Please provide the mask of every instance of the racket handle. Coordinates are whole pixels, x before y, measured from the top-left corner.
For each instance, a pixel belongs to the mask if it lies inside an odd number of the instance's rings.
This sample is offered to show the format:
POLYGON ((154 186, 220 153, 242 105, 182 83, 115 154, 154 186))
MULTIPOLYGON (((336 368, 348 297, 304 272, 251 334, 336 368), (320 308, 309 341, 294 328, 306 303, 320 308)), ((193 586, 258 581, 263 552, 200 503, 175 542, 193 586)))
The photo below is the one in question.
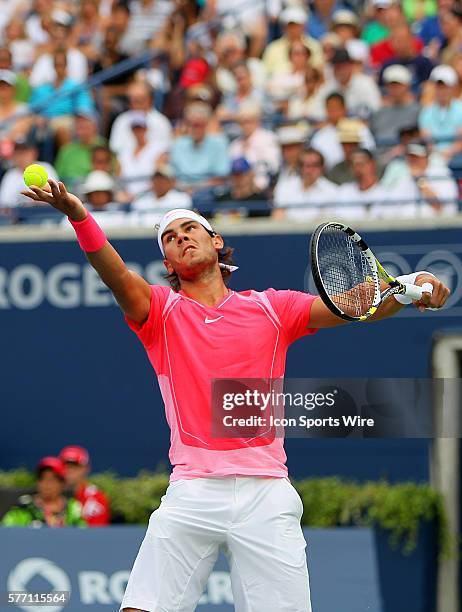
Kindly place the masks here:
POLYGON ((432 294, 433 288, 432 284, 427 282, 420 286, 415 285, 406 283, 404 283, 406 290, 405 295, 413 300, 420 300, 424 292, 432 294))

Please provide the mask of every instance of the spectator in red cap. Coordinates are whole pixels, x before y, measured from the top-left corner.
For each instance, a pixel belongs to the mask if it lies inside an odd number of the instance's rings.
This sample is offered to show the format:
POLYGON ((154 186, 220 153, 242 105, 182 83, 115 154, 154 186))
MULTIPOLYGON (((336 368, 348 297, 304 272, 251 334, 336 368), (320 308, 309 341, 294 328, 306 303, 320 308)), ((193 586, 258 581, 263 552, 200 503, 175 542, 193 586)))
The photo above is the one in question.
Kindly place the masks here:
POLYGON ((78 446, 68 446, 63 448, 60 454, 60 458, 65 467, 65 477, 67 486, 72 492, 75 498, 82 506, 82 515, 88 526, 94 527, 108 525, 110 521, 110 509, 109 502, 104 493, 95 485, 89 483, 87 479, 90 469, 90 460, 88 452, 85 448, 78 446))
POLYGON ((60 458, 48 456, 42 459, 37 466, 37 493, 33 495, 22 495, 18 500, 18 504, 6 513, 2 520, 3 526, 34 527, 40 527, 44 526, 53 527, 78 526, 83 527, 87 525, 82 517, 82 505, 75 499, 67 500, 63 494, 65 483, 65 466, 60 458))

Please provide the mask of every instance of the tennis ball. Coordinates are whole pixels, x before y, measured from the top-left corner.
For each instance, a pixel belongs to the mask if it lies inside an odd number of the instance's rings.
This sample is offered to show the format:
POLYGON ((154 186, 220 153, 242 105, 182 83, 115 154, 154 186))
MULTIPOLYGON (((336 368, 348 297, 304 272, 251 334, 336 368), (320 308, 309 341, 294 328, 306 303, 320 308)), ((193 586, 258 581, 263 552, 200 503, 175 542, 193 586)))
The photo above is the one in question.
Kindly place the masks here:
POLYGON ((48 175, 47 171, 43 167, 38 164, 34 164, 27 166, 23 174, 24 184, 29 187, 33 186, 37 187, 42 188, 47 184, 48 179, 48 175))

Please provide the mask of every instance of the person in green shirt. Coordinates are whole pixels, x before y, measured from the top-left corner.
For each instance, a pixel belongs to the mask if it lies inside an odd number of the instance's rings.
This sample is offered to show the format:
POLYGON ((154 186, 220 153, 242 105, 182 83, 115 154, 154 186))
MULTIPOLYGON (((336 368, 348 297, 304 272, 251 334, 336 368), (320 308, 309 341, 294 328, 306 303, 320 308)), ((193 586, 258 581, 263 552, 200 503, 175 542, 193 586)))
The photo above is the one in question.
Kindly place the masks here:
POLYGON ((55 167, 61 180, 66 181, 78 180, 86 177, 92 169, 92 152, 94 147, 107 144, 106 140, 98 134, 98 130, 97 117, 91 112, 83 111, 75 114, 74 136, 74 140, 60 148, 55 161, 55 167))
POLYGON ((18 503, 5 514, 1 522, 4 527, 63 527, 70 526, 85 527, 86 523, 82 517, 82 506, 76 499, 66 499, 63 494, 65 483, 65 465, 58 457, 44 457, 37 466, 37 493, 33 495, 23 495, 18 499, 18 503))
MULTIPOLYGON (((14 99, 15 101, 20 102, 27 103, 31 93, 31 88, 26 75, 22 73, 16 75, 14 99)), ((12 56, 11 51, 6 47, 0 47, 0 70, 8 70, 13 71, 12 56)))
POLYGON ((360 38, 371 46, 388 38, 390 31, 390 27, 398 20, 403 18, 401 8, 399 3, 392 0, 372 0, 373 10, 372 18, 364 27, 360 38))

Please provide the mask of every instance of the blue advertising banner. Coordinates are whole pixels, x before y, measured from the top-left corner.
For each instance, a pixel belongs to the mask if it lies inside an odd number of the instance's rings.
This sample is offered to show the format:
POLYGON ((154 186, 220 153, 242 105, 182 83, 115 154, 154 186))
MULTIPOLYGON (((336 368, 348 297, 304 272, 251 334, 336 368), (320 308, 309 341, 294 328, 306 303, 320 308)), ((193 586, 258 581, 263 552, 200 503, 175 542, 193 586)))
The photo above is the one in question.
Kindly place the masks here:
MULTIPOLYGON (((121 601, 133 562, 144 534, 144 529, 137 527, 114 527, 105 529, 48 529, 0 528, 0 593, 4 602, 7 592, 27 591, 31 593, 46 593, 53 590, 62 592, 70 591, 69 605, 17 606, 0 604, 0 611, 5 612, 39 610, 46 612, 116 612, 121 601)), ((365 609, 369 612, 384 612, 381 596, 373 531, 368 529, 344 528, 345 529, 305 530, 309 566, 313 608, 314 612, 329 611, 354 612, 365 609)), ((206 590, 197 608, 198 612, 230 612, 234 610, 230 578, 226 559, 221 554, 209 579, 206 590)), ((420 595, 412 591, 412 585, 407 585, 414 604, 420 595)))
MULTIPOLYGON (((35 465, 39 457, 57 453, 65 444, 76 443, 89 447, 95 471, 110 469, 129 476, 141 468, 168 467, 169 436, 156 379, 140 343, 128 328, 113 299, 72 240, 34 241, 0 241, 0 336, 2 341, 0 400, 3 421, 0 430, 0 469, 35 465)), ((296 342, 289 350, 286 377, 424 377, 430 374, 432 339, 440 331, 459 326, 462 309, 462 246, 459 229, 427 229, 411 231, 365 232, 369 244, 393 275, 426 268, 438 275, 453 289, 447 308, 439 312, 419 313, 411 306, 391 320, 378 323, 354 324, 321 332, 296 342)), ((387 477, 392 480, 428 478, 428 443, 423 440, 291 440, 287 440, 288 466, 294 477, 335 474, 361 479, 387 477)), ((235 258, 240 267, 231 280, 235 290, 270 287, 314 291, 308 268, 309 235, 303 234, 256 234, 229 237, 227 242, 235 248, 235 258)), ((117 239, 111 241, 131 268, 140 272, 152 283, 163 283, 163 264, 154 238, 117 239)))

